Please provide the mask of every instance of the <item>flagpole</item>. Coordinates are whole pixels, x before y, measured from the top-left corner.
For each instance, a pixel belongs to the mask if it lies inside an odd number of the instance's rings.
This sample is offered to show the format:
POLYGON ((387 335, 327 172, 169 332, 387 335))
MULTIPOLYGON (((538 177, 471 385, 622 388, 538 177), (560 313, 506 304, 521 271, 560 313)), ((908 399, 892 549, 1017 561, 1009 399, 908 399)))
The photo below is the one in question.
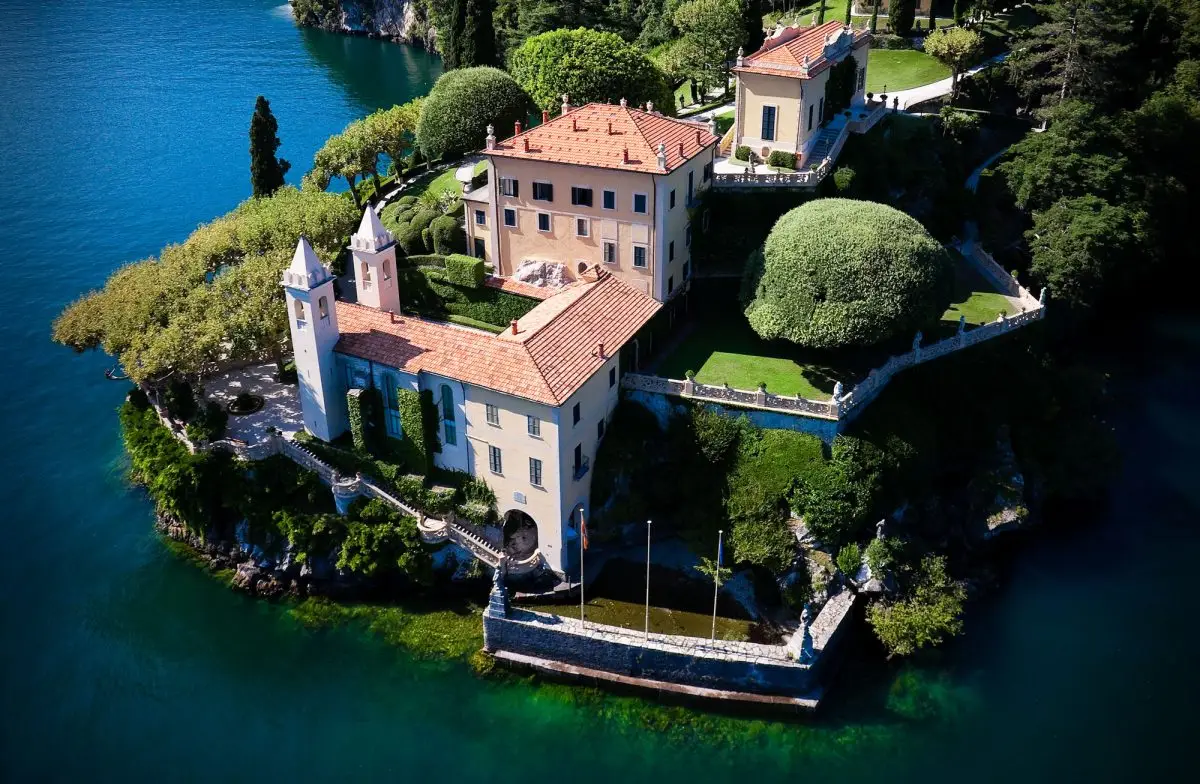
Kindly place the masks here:
POLYGON ((584 543, 584 539, 585 535, 584 530, 585 526, 583 506, 579 505, 580 517, 580 522, 578 531, 580 542, 580 610, 581 627, 586 627, 584 611, 584 552, 585 548, 584 543))
POLYGON ((714 574, 714 594, 711 641, 715 641, 715 632, 717 608, 720 579, 721 564, 722 558, 723 530, 719 530, 718 556, 716 568, 714 574))
POLYGON ((649 630, 649 590, 650 568, 651 523, 652 521, 646 520, 647 530, 646 566, 645 601, 645 639, 648 640, 649 630))

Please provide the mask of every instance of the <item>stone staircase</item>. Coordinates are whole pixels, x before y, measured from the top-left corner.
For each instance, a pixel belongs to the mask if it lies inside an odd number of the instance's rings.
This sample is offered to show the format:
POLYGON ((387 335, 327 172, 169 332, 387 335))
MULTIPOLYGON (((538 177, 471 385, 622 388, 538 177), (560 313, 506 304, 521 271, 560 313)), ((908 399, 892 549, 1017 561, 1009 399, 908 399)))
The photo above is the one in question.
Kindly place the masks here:
POLYGON ((828 158, 844 127, 828 124, 823 128, 811 147, 805 160, 805 164, 818 164, 828 158))

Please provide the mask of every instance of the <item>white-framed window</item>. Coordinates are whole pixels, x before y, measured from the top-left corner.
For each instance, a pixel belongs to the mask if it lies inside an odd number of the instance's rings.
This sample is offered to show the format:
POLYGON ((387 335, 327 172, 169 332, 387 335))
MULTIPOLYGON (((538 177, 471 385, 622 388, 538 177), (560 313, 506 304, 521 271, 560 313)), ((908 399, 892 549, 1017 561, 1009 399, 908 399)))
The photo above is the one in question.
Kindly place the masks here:
POLYGON ((507 227, 517 227, 517 217, 516 210, 511 208, 505 208, 503 214, 504 225, 507 227))
POLYGON ((772 105, 763 105, 762 112, 761 139, 765 141, 773 141, 775 138, 777 107, 772 105))
POLYGON ((684 237, 685 239, 685 246, 689 248, 692 240, 692 228, 689 222, 685 227, 684 237))
POLYGON ((486 213, 482 210, 476 209, 474 212, 475 224, 481 226, 486 225, 486 213))
POLYGON ((550 182, 534 181, 532 187, 532 196, 533 200, 551 202, 553 201, 553 186, 550 182))
POLYGON ((710 162, 704 165, 702 173, 702 181, 707 182, 712 179, 713 169, 713 164, 710 162))
POLYGON ((676 190, 671 188, 669 195, 669 209, 673 209, 676 205, 676 190))
POLYGON ((519 197, 519 184, 517 180, 513 178, 506 178, 502 177, 500 180, 500 190, 502 195, 509 197, 519 197))
POLYGON ((488 449, 489 453, 489 467, 491 472, 498 475, 503 475, 502 453, 499 447, 489 445, 488 449))
POLYGON ((602 190, 602 208, 606 210, 616 210, 616 191, 612 190, 602 190))
POLYGON ((328 301, 326 296, 321 296, 318 301, 318 314, 320 319, 327 321, 329 317, 328 301))
POLYGON ((690 203, 693 197, 694 191, 694 171, 688 171, 688 178, 687 195, 689 203, 690 203))
POLYGON ((576 231, 575 230, 576 236, 585 238, 589 236, 590 232, 590 223, 589 219, 581 217, 577 217, 575 221, 576 231))
POLYGON ((807 131, 811 131, 813 126, 814 105, 810 104, 808 110, 807 127, 807 131))
POLYGON ((633 248, 633 266, 636 268, 645 268, 647 265, 647 248, 643 245, 635 245, 633 248))
POLYGON ((542 462, 540 459, 529 457, 530 480, 530 484, 536 487, 542 487, 542 462))
POLYGON ((634 213, 641 214, 647 214, 648 210, 648 195, 644 193, 634 193, 632 201, 632 209, 634 213))
POLYGON ((617 246, 616 242, 606 241, 603 244, 603 261, 608 264, 615 264, 617 261, 617 246))
POLYGON ((382 266, 382 276, 384 281, 390 281, 392 277, 392 265, 390 259, 384 259, 382 266))
POLYGON ((540 212, 537 216, 538 228, 539 231, 548 233, 551 232, 551 217, 549 213, 540 212))
POLYGON ((527 431, 530 436, 537 438, 541 438, 541 419, 535 416, 529 415, 527 417, 527 431))
POLYGON ((575 403, 572 410, 573 425, 577 425, 581 418, 581 412, 580 403, 575 403))
POLYGON ((368 289, 372 288, 372 281, 370 267, 366 261, 360 263, 360 269, 362 286, 364 289, 368 289))
POLYGON ((489 425, 499 426, 499 414, 497 405, 490 404, 485 404, 486 420, 489 425))
POLYGON ((617 367, 613 367, 609 369, 609 374, 608 379, 609 383, 609 387, 612 388, 616 386, 617 378, 617 367))
POLYGON ((386 413, 385 428, 388 435, 394 438, 401 438, 403 434, 399 410, 398 387, 396 378, 389 373, 383 375, 384 387, 384 408, 386 413))
POLYGON ((574 186, 571 189, 571 205, 593 207, 593 190, 589 188, 574 186))

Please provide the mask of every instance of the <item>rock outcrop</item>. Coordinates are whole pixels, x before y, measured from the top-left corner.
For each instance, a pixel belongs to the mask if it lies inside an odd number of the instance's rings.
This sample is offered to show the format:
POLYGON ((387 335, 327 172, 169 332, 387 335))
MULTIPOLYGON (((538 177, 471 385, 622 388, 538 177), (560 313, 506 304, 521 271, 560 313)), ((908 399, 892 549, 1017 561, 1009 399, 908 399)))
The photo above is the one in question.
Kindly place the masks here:
POLYGON ((426 15, 424 7, 416 0, 290 0, 294 16, 300 24, 345 34, 385 38, 401 43, 424 45, 430 52, 435 50, 436 32, 426 15))

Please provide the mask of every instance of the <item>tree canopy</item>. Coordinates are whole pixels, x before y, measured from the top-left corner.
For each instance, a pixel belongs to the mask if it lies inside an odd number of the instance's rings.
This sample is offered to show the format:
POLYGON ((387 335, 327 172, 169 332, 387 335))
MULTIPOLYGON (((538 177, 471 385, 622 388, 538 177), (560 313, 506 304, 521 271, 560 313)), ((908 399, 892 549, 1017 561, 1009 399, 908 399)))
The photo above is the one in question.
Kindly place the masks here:
POLYGON ((285 173, 290 169, 290 162, 275 156, 281 142, 277 135, 278 123, 271 110, 268 100, 260 95, 257 99, 249 130, 250 144, 250 163, 252 192, 252 196, 268 196, 283 186, 285 173))
POLYGON ((498 135, 504 137, 515 121, 524 119, 529 106, 529 97, 513 78, 503 71, 491 67, 462 68, 442 74, 423 103, 416 131, 417 141, 427 160, 438 160, 484 147, 487 125, 494 125, 498 135))
POLYGON ((188 375, 202 375, 223 359, 282 359, 288 333, 279 280, 301 235, 307 236, 320 256, 332 262, 357 223, 359 213, 344 196, 284 187, 269 197, 252 198, 227 215, 197 229, 182 244, 166 247, 158 257, 131 263, 116 271, 101 289, 86 294, 66 308, 53 325, 53 340, 81 351, 98 347, 115 356, 133 380, 141 382, 173 370, 188 375))
POLYGON ((449 24, 446 34, 438 37, 438 45, 442 55, 444 66, 448 69, 482 66, 492 66, 497 64, 496 31, 493 22, 494 0, 448 0, 450 5, 448 17, 449 24))
POLYGON ((510 57, 509 68, 517 81, 541 109, 552 110, 558 108, 565 93, 575 105, 591 102, 616 102, 625 97, 632 106, 654 101, 656 109, 666 114, 674 114, 673 95, 663 74, 640 49, 627 43, 615 34, 580 28, 573 30, 557 30, 530 37, 510 57))
POLYGON ((829 349, 873 344, 898 335, 910 335, 941 313, 949 299, 950 263, 944 250, 915 219, 887 205, 844 199, 819 199, 793 209, 780 218, 747 268, 747 317, 753 329, 765 339, 782 338, 812 348, 829 349))
POLYGON ((915 19, 916 0, 890 0, 888 12, 890 31, 896 35, 906 36, 912 32, 915 19))
POLYGON ((716 86, 727 88, 729 76, 728 62, 734 58, 737 49, 745 40, 740 0, 687 0, 676 8, 673 19, 676 27, 681 31, 682 37, 676 47, 685 72, 696 81, 703 95, 710 88, 716 86))
POLYGON ((952 89, 956 95, 959 75, 973 63, 983 49, 983 38, 978 32, 964 27, 940 28, 932 32, 925 38, 924 51, 951 69, 952 89))

